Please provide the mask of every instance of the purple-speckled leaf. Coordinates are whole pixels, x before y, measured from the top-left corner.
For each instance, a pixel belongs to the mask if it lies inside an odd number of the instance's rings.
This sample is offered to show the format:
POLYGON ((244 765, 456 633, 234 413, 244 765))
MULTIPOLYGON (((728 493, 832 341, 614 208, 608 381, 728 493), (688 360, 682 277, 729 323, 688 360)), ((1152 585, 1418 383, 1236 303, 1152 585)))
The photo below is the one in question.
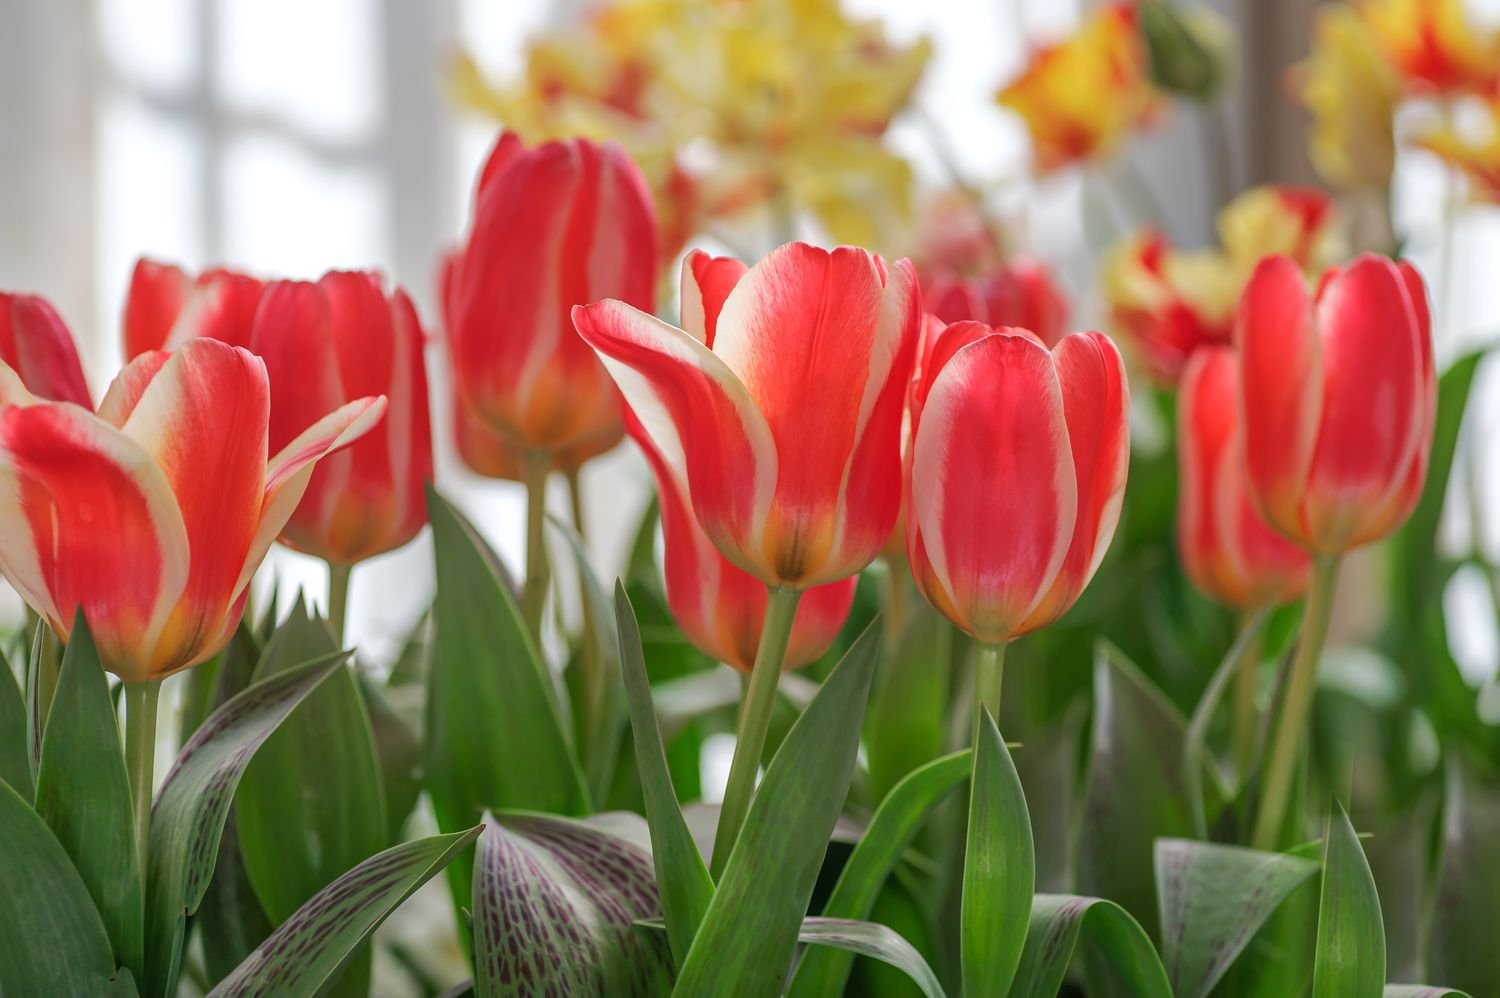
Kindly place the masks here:
POLYGON ((473 883, 476 992, 491 996, 574 995, 647 996, 667 993, 672 983, 672 962, 665 934, 638 930, 634 921, 659 915, 661 910, 651 855, 638 844, 587 822, 545 815, 516 813, 503 817, 479 843, 473 883))
POLYGON ((148 996, 174 995, 181 960, 185 918, 199 906, 211 878, 222 832, 240 778, 256 750, 301 701, 339 666, 346 655, 340 653, 279 674, 236 695, 211 715, 183 748, 159 790, 152 811, 146 914, 147 963, 143 993, 148 996))
POLYGON ((230 975, 211 990, 209 998, 241 998, 264 995, 315 995, 340 974, 350 957, 400 904, 470 844, 485 827, 480 825, 467 830, 405 843, 377 854, 334 881, 296 911, 230 975))

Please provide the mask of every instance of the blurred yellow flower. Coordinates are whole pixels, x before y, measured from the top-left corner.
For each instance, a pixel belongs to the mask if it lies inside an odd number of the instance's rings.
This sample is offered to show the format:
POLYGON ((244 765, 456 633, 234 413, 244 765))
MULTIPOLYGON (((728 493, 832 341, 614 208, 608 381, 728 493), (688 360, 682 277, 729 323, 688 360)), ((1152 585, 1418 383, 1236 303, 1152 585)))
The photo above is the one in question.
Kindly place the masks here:
POLYGON ((1318 11, 1314 25, 1312 48, 1308 59, 1294 69, 1291 79, 1292 88, 1313 117, 1308 136, 1310 158, 1319 175, 1332 186, 1351 191, 1383 188, 1390 183, 1395 161, 1394 115, 1400 96, 1400 81, 1371 29, 1353 7, 1328 5, 1318 11))
POLYGON ((998 102, 1021 116, 1031 136, 1036 170, 1043 175, 1074 163, 1106 157, 1115 151, 1132 131, 1150 122, 1158 114, 1163 102, 1151 83, 1147 54, 1135 5, 1118 1, 1096 9, 1070 37, 1034 50, 1024 71, 998 93, 998 102))
POLYGON ((1288 255, 1310 276, 1319 275, 1328 267, 1343 261, 1350 254, 1347 227, 1331 198, 1321 190, 1285 185, 1264 185, 1242 193, 1222 209, 1216 222, 1220 241, 1240 283, 1245 281, 1262 258, 1274 254, 1288 255))
POLYGON ((1500 95, 1494 95, 1485 103, 1483 123, 1464 122, 1477 127, 1460 128, 1451 123, 1444 124, 1418 135, 1413 141, 1414 145, 1432 152, 1465 175, 1471 182, 1471 194, 1481 200, 1500 204, 1500 95))
POLYGON ((1408 90, 1417 93, 1447 94, 1464 91, 1482 91, 1494 86, 1500 76, 1500 33, 1479 30, 1466 16, 1463 0, 1367 0, 1358 9, 1408 90))
POLYGON ((524 78, 503 87, 489 85, 469 60, 461 59, 453 75, 457 97, 533 140, 568 134, 617 139, 633 154, 653 185, 665 223, 664 253, 676 254, 685 239, 713 221, 732 220, 752 207, 811 210, 837 241, 875 243, 909 211, 910 170, 905 161, 884 148, 883 136, 892 118, 908 104, 930 53, 926 41, 903 47, 889 44, 879 22, 848 19, 837 0, 615 0, 530 43, 524 78))

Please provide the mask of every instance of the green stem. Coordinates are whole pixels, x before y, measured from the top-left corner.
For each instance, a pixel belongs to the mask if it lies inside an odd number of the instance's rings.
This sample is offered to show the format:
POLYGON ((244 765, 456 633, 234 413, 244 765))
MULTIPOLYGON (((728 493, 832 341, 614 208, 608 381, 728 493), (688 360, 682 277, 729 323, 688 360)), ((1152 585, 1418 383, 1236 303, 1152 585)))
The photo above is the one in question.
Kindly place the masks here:
MULTIPOLYGON (((1242 781, 1248 772, 1254 753, 1258 711, 1256 702, 1258 674, 1264 636, 1258 635, 1246 645, 1235 669, 1231 723, 1231 748, 1237 771, 1242 781)), ((1258 617, 1246 614, 1241 616, 1239 630, 1242 634, 1247 627, 1257 626, 1258 617)))
MULTIPOLYGON (((594 623, 589 593, 582 569, 577 573, 581 616, 580 661, 583 698, 583 714, 579 729, 585 758, 592 761, 597 750, 595 743, 601 734, 605 682, 599 650, 594 639, 594 623)), ((569 495, 572 523, 581 543, 586 538, 581 486, 578 468, 569 468, 565 475, 569 495)))
POLYGON ((550 457, 546 452, 534 451, 527 454, 525 460, 525 484, 527 492, 527 530, 526 571, 522 602, 523 619, 534 642, 540 647, 541 626, 549 579, 549 569, 544 543, 544 529, 547 479, 550 468, 550 457))
POLYGON ((132 797, 133 811, 141 874, 144 883, 149 867, 149 832, 153 787, 158 703, 161 680, 124 684, 124 697, 126 705, 126 737, 125 756, 132 797))
POLYGON ((1302 633, 1287 682, 1286 694, 1277 718, 1252 838, 1252 847, 1267 850, 1275 848, 1286 816, 1293 779, 1305 740, 1316 681, 1318 662, 1326 637, 1331 611, 1338 565, 1337 555, 1322 555, 1315 558, 1312 581, 1306 607, 1302 633))
POLYGON ((712 854, 711 871, 716 879, 722 873, 749 809, 764 748, 776 692, 801 591, 768 586, 768 597, 759 646, 742 701, 733 759, 723 801, 712 854))
POLYGON ((909 571, 902 559, 886 557, 885 561, 886 578, 883 619, 886 647, 891 654, 898 648, 906 629, 910 603, 907 584, 909 571))
POLYGON ((975 693, 973 726, 971 732, 971 744, 977 746, 982 709, 987 708, 998 726, 1000 705, 1002 697, 1003 669, 1006 647, 1006 642, 978 643, 976 649, 975 693))
POLYGON ((346 631, 346 616, 352 567, 348 565, 337 565, 330 563, 327 606, 329 626, 338 644, 342 647, 345 639, 346 631))

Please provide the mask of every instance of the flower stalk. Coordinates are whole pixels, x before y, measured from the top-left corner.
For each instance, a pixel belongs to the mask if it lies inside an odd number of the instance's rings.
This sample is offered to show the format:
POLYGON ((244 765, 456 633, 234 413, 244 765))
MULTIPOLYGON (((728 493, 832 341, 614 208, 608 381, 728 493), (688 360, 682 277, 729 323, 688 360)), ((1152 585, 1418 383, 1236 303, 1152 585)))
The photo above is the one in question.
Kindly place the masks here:
POLYGON ((125 683, 123 688, 126 707, 126 734, 125 757, 132 798, 132 808, 141 874, 144 883, 149 866, 149 838, 154 779, 154 765, 160 680, 125 683))
POLYGON ((523 620, 534 642, 540 647, 542 618, 549 582, 549 569, 544 541, 544 526, 546 502, 546 486, 551 463, 548 454, 542 451, 530 451, 525 458, 525 484, 527 495, 527 528, 526 571, 522 600, 523 620))

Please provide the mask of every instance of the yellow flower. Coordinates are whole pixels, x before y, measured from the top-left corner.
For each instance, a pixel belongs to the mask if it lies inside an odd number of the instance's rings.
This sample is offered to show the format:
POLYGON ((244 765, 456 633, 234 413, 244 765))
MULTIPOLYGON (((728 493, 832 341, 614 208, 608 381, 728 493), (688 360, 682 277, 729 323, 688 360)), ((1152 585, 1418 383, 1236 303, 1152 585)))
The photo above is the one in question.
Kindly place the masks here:
POLYGON ((1400 81, 1373 32, 1355 9, 1344 6, 1326 6, 1318 11, 1314 26, 1312 50, 1307 60, 1294 69, 1291 82, 1295 91, 1312 116, 1308 139, 1310 158, 1319 175, 1332 186, 1351 191, 1385 187, 1390 182, 1395 162, 1394 115, 1400 96, 1400 81))
POLYGON ((1484 201, 1500 203, 1500 94, 1486 101, 1484 121, 1477 128, 1461 130, 1450 123, 1441 125, 1415 137, 1414 144, 1435 154, 1469 178, 1472 195, 1484 201))
POLYGON ((1264 256, 1278 254, 1289 256, 1310 276, 1321 274, 1323 270, 1344 260, 1349 254, 1348 234, 1343 218, 1330 198, 1320 190, 1283 185, 1265 185, 1242 193, 1222 209, 1217 220, 1217 229, 1226 254, 1235 269, 1239 281, 1243 282, 1264 256))
POLYGON ((1414 92, 1445 94, 1464 91, 1481 91, 1493 86, 1500 75, 1500 33, 1478 30, 1467 19, 1462 0, 1371 0, 1360 7, 1361 14, 1406 86, 1414 92))
POLYGON ((1102 158, 1114 152, 1132 131, 1148 123, 1158 112, 1162 102, 1151 84, 1147 56, 1134 5, 1118 2, 1099 8, 1067 39, 1035 49, 1023 73, 999 92, 998 102, 1021 116, 1030 132, 1036 169, 1045 174, 1077 162, 1102 158))

